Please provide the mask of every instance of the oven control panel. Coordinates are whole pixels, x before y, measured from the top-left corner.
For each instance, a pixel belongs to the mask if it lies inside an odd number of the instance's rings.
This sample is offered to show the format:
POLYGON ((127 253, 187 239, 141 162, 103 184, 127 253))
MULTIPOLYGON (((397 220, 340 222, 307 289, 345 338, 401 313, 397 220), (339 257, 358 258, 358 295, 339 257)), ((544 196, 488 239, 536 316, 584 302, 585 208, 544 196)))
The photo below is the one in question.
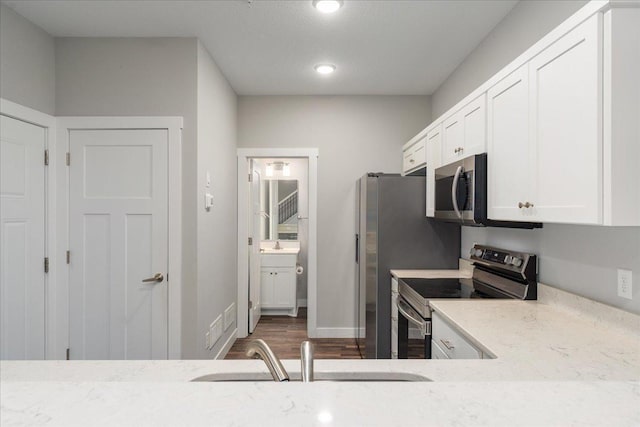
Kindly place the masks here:
POLYGON ((524 261, 523 258, 518 255, 511 253, 488 248, 483 248, 476 246, 471 249, 471 257, 475 259, 479 259, 495 263, 509 266, 513 266, 517 268, 521 267, 524 261))

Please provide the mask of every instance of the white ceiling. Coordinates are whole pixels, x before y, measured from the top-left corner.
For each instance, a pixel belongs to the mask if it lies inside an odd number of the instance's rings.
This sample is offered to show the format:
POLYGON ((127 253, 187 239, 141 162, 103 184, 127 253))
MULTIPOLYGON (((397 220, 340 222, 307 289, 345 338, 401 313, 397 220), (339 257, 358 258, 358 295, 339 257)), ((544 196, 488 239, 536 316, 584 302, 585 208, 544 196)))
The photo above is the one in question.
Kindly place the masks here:
POLYGON ((371 94, 431 94, 511 9, 517 0, 381 1, 347 0, 338 12, 328 15, 316 11, 309 0, 284 1, 246 0, 210 1, 142 1, 100 0, 80 1, 37 0, 33 1, 2 1, 7 5, 54 36, 89 37, 129 37, 192 36, 201 39, 237 93, 242 95, 371 94), (313 69, 314 65, 323 62, 335 63, 337 70, 332 76, 319 76, 313 69))

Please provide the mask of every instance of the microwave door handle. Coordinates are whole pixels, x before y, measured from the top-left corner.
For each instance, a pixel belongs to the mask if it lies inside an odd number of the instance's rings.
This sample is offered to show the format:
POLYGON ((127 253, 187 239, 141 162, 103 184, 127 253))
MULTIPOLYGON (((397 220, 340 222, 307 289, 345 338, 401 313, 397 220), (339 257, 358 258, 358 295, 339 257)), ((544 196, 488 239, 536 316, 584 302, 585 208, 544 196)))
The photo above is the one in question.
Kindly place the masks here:
POLYGON ((455 173, 453 182, 451 195, 452 197, 452 202, 454 210, 458 218, 462 219, 462 215, 460 211, 458 206, 457 199, 458 184, 460 176, 463 170, 463 166, 458 166, 455 173))

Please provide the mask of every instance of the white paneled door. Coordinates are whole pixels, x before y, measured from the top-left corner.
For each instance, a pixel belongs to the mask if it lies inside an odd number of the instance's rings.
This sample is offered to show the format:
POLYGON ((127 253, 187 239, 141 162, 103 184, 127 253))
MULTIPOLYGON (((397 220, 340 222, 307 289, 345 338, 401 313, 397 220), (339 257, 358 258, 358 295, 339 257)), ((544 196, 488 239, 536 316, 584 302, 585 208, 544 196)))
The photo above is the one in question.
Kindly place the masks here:
POLYGON ((95 130, 69 130, 70 166, 69 235, 71 252, 69 293, 70 301, 70 359, 167 359, 167 322, 168 210, 168 131, 161 129, 101 129, 95 130))
POLYGON ((4 116, 0 116, 0 205, 0 355, 2 359, 45 359, 45 277, 44 268, 45 246, 45 176, 44 155, 46 134, 43 128, 4 116))
POLYGON ((261 262, 260 245, 261 237, 260 229, 262 214, 260 201, 261 177, 257 163, 250 159, 250 174, 251 178, 249 196, 249 235, 252 240, 252 244, 249 248, 249 333, 253 333, 261 315, 261 262))

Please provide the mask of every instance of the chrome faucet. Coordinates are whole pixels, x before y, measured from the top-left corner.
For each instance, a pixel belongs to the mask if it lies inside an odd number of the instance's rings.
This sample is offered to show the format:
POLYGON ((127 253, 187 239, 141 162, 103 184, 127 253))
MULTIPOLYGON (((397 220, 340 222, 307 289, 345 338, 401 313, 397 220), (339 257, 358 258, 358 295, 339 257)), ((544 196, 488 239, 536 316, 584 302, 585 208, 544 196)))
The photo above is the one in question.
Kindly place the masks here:
POLYGON ((279 241, 280 240, 277 240, 275 245, 273 249, 278 250, 282 249, 281 248, 279 241))
POLYGON ((314 382, 314 361, 313 357, 314 347, 312 342, 308 341, 303 341, 300 348, 301 356, 301 372, 302 382, 314 382))
POLYGON ((274 380, 275 381, 280 382, 289 381, 289 376, 282 364, 274 353, 264 340, 260 339, 251 341, 247 349, 246 354, 248 357, 261 358, 267 366, 274 380))

